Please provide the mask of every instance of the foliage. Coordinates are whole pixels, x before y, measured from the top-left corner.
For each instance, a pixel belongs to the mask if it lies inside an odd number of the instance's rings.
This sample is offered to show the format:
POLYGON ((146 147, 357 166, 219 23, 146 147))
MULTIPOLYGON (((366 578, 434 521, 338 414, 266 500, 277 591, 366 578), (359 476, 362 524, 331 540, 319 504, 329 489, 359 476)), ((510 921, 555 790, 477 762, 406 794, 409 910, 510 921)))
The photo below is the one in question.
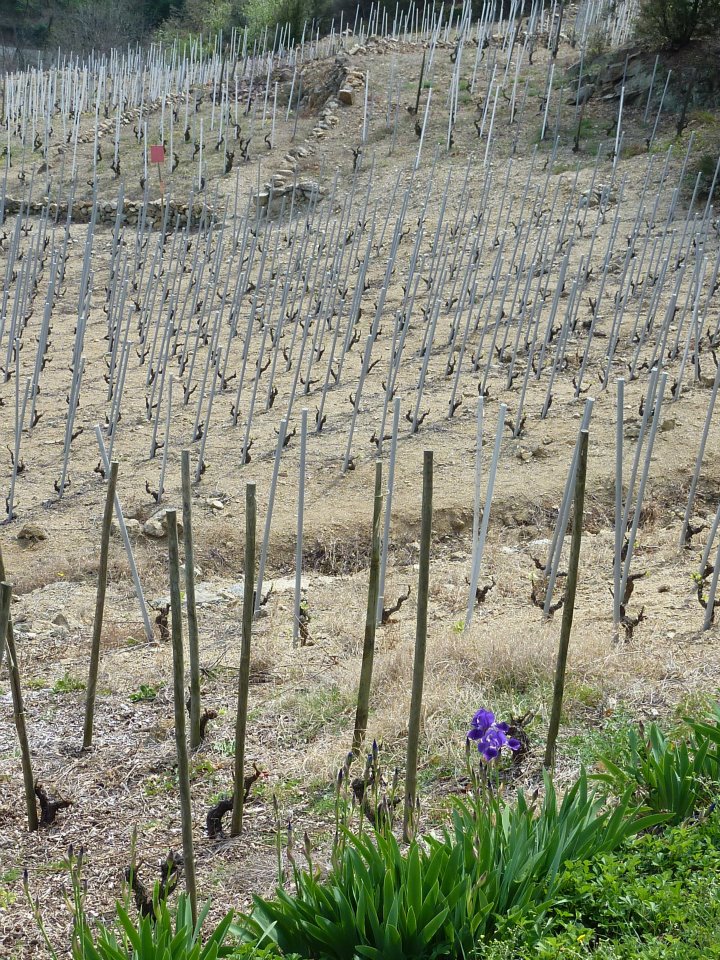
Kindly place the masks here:
POLYGON ((700 157, 694 169, 695 177, 699 172, 701 175, 698 194, 702 199, 707 200, 710 196, 710 191, 713 184, 719 155, 711 153, 704 153, 700 157))
MULTIPOLYGON (((589 788, 584 771, 560 800, 549 774, 545 774, 541 794, 506 799, 492 782, 487 761, 483 761, 468 798, 456 799, 448 828, 415 840, 403 851, 386 820, 370 831, 352 833, 336 808, 336 827, 342 836, 334 846, 333 867, 323 881, 313 864, 308 838, 304 839, 308 870, 299 868, 287 847, 295 878, 295 895, 280 887, 273 901, 254 896, 254 909, 233 925, 231 913, 203 937, 208 905, 193 926, 188 900, 182 895, 175 909, 153 896, 154 917, 131 918, 127 902, 118 905, 112 924, 88 925, 80 856, 67 855, 73 890, 67 899, 73 915, 72 960, 261 960, 319 958, 323 960, 432 960, 445 956, 492 960, 592 960, 720 960, 720 809, 699 817, 697 808, 715 796, 720 749, 720 707, 710 720, 686 721, 685 737, 670 740, 653 724, 646 737, 630 731, 624 755, 615 757, 596 779, 619 793, 616 803, 589 788), (659 832, 653 828, 671 820, 677 824, 659 832)), ((375 743, 361 783, 383 782, 375 743)), ((350 754, 336 784, 338 806, 349 781, 350 754)), ((26 896, 48 947, 53 950, 25 880, 26 896)), ((496 722, 484 711, 472 724, 482 733, 496 722)))
POLYGON ((597 940, 626 941, 625 955, 633 956, 629 945, 638 941, 651 944, 658 938, 671 948, 674 943, 678 957, 720 956, 716 933, 720 926, 720 816, 716 812, 704 822, 677 826, 658 836, 647 834, 626 844, 620 849, 591 861, 577 862, 567 866, 562 878, 560 891, 565 902, 557 914, 562 923, 592 929, 597 940))
POLYGON ((484 960, 590 960, 703 960, 720 957, 717 931, 720 927, 720 887, 718 883, 720 860, 720 816, 716 813, 704 821, 670 828, 661 835, 646 834, 630 839, 613 852, 567 864, 561 874, 556 900, 548 914, 549 928, 538 940, 522 930, 509 931, 504 937, 481 946, 478 956, 484 960))
POLYGON ((131 956, 136 960, 215 960, 232 954, 232 946, 225 944, 233 915, 229 912, 203 943, 201 933, 210 903, 205 904, 198 917, 197 924, 193 924, 189 900, 181 894, 176 909, 172 912, 164 901, 156 902, 154 917, 146 916, 133 921, 122 905, 116 904, 116 921, 112 927, 101 925, 96 933, 83 922, 78 931, 73 948, 73 960, 126 960, 131 956))
POLYGON ((589 790, 584 771, 559 802, 550 775, 544 773, 544 794, 539 809, 520 791, 513 805, 492 797, 485 811, 477 801, 471 806, 462 803, 454 817, 455 841, 465 846, 467 867, 471 869, 475 861, 478 877, 483 877, 482 894, 491 913, 485 927, 485 933, 495 930, 502 922, 509 928, 520 921, 530 906, 540 921, 557 887, 560 869, 566 861, 592 857, 615 848, 630 836, 662 821, 663 817, 651 815, 637 820, 627 795, 612 807, 607 806, 603 797, 589 790))
MULTIPOLYGON (((176 908, 171 908, 159 895, 159 883, 155 883, 152 902, 152 913, 133 920, 129 913, 129 890, 124 904, 116 903, 114 921, 110 924, 100 923, 95 927, 90 926, 86 904, 87 885, 82 875, 84 856, 83 848, 76 854, 71 846, 63 863, 70 876, 70 892, 63 895, 72 916, 70 952, 72 960, 220 960, 233 954, 236 949, 228 940, 233 913, 229 912, 209 934, 204 928, 210 905, 209 901, 201 908, 194 924, 189 899, 181 893, 176 908)), ((49 937, 37 898, 33 899, 26 870, 23 884, 25 896, 40 933, 53 960, 58 960, 58 954, 49 937)), ((64 946, 60 952, 65 955, 64 946)))
POLYGON ((329 877, 321 883, 313 871, 296 871, 297 894, 278 889, 275 901, 255 896, 252 914, 241 919, 238 930, 248 939, 270 938, 283 950, 294 950, 306 957, 320 956, 342 960, 364 957, 374 960, 469 955, 478 939, 515 926, 541 930, 565 860, 582 859, 614 848, 632 834, 661 820, 658 816, 635 821, 626 798, 613 809, 604 809, 602 798, 588 790, 584 773, 559 804, 551 779, 546 775, 544 797, 539 809, 520 792, 514 805, 487 791, 469 801, 456 803, 451 827, 440 836, 414 840, 404 854, 390 831, 361 836, 348 835, 329 877))
POLYGON ((58 694, 73 693, 85 689, 86 683, 66 672, 63 676, 57 679, 52 688, 52 692, 58 694))
POLYGON ((290 26, 290 39, 299 42, 302 38, 305 24, 320 18, 325 14, 326 6, 324 0, 245 0, 242 10, 244 21, 248 28, 248 36, 251 41, 261 40, 266 30, 270 35, 270 42, 276 26, 290 26))
POLYGON ((114 47, 119 47, 143 39, 145 24, 142 17, 138 15, 137 4, 130 0, 76 0, 68 4, 62 15, 54 19, 50 31, 50 43, 61 47, 68 52, 87 53, 91 51, 108 51, 114 47))
POLYGON ((129 696, 129 700, 134 703, 146 701, 151 701, 156 698, 159 688, 155 686, 146 684, 141 684, 137 691, 132 692, 129 696))
POLYGON ((586 55, 589 63, 605 54, 608 48, 608 39, 606 31, 599 27, 597 27, 588 32, 586 44, 586 55))
POLYGON ((664 735, 655 724, 651 725, 646 739, 633 729, 628 733, 628 749, 624 758, 614 760, 608 757, 600 758, 605 771, 593 776, 617 791, 631 790, 638 801, 650 811, 667 813, 674 825, 697 813, 717 795, 720 772, 720 709, 712 723, 688 721, 690 729, 687 739, 674 742, 664 735))
POLYGON ((233 26, 239 23, 239 13, 235 4, 229 0, 186 0, 182 7, 175 7, 171 15, 158 26, 154 33, 154 39, 163 44, 169 50, 175 44, 181 56, 197 55, 201 53, 206 56, 212 56, 220 33, 228 40, 233 26))
POLYGON ((700 35, 706 38, 720 33, 720 0, 642 0, 637 21, 637 33, 642 37, 676 49, 687 45, 695 36, 700 35))
POLYGON ((298 41, 302 38, 305 24, 322 17, 326 9, 325 0, 185 0, 185 4, 162 23, 157 32, 157 39, 169 44, 176 39, 182 41, 190 35, 202 34, 211 42, 212 37, 222 31, 228 35, 232 27, 247 28, 250 46, 256 41, 262 45, 263 39, 272 44, 276 28, 290 26, 290 39, 298 41))

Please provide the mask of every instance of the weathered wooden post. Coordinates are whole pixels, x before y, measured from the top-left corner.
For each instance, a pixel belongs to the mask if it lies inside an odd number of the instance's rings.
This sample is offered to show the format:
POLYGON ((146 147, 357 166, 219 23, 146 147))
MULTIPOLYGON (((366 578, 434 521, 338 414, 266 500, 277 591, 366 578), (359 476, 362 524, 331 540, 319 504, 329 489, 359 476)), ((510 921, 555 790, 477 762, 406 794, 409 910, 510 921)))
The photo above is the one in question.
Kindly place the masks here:
POLYGON ((235 734, 234 793, 231 826, 231 835, 236 836, 241 833, 244 795, 244 760, 250 662, 250 649, 253 614, 253 606, 256 542, 256 488, 254 483, 248 483, 246 487, 246 535, 243 603, 243 621, 241 655, 238 682, 238 699, 235 734))
POLYGON ((560 640, 554 684, 552 708, 544 761, 544 765, 549 768, 554 767, 556 742, 559 729, 562 706, 568 650, 574 611, 582 533, 588 446, 588 430, 583 430, 580 437, 578 464, 575 483, 573 524, 565 600, 561 627, 560 640))
POLYGON ((192 814, 190 790, 188 753, 186 737, 184 679, 184 660, 182 634, 182 606, 180 588, 179 554, 176 511, 170 510, 166 513, 169 549, 169 570, 172 631, 174 707, 175 731, 182 830, 183 855, 187 894, 190 900, 193 923, 197 922, 197 898, 195 868, 192 833, 192 814))
POLYGON ((92 744, 94 714, 102 628, 106 592, 110 534, 119 464, 116 460, 111 463, 102 527, 101 543, 98 579, 88 682, 86 692, 86 706, 83 737, 83 749, 89 749, 92 744))
POLYGON ((432 514, 433 476, 433 451, 424 451, 421 533, 415 651, 414 660, 406 761, 406 777, 403 830, 404 841, 409 842, 414 832, 413 818, 416 809, 417 791, 417 764, 427 638, 427 622, 432 514))
POLYGON ((352 747, 354 753, 358 755, 364 741, 368 720, 370 691, 375 650, 376 618, 379 590, 380 556, 380 527, 383 501, 382 488, 382 463, 378 460, 375 465, 375 481, 372 535, 372 546, 367 608, 362 660, 358 692, 356 716, 352 747))

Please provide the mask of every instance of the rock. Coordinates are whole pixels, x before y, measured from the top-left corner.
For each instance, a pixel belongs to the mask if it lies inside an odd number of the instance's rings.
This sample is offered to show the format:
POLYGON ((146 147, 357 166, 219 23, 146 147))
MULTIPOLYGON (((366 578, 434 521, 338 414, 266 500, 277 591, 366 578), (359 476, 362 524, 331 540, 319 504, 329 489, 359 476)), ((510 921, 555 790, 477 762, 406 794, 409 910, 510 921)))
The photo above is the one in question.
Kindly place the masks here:
POLYGON ((66 617, 62 613, 58 613, 51 621, 53 625, 69 628, 69 623, 66 617))
POLYGON ((353 104, 354 96, 352 88, 348 87, 344 87, 339 90, 338 97, 340 103, 346 106, 352 106, 353 104))
POLYGON ((206 501, 208 506, 215 511, 220 511, 224 509, 224 503, 217 499, 211 499, 206 501))
MULTIPOLYGON (((142 528, 145 535, 154 538, 162 538, 167 532, 167 513, 172 507, 168 506, 160 509, 146 521, 142 528)), ((177 519, 177 529, 179 535, 183 532, 183 526, 181 516, 178 512, 177 519)))
POLYGON ((32 522, 28 522, 21 528, 17 535, 17 539, 33 542, 48 540, 47 533, 43 527, 40 524, 32 522))
POLYGON ((578 105, 584 105, 589 101, 595 91, 595 86, 591 83, 581 85, 566 102, 569 104, 578 105))
POLYGON ((143 533, 148 537, 160 539, 164 536, 166 531, 161 521, 151 517, 143 526, 143 533))

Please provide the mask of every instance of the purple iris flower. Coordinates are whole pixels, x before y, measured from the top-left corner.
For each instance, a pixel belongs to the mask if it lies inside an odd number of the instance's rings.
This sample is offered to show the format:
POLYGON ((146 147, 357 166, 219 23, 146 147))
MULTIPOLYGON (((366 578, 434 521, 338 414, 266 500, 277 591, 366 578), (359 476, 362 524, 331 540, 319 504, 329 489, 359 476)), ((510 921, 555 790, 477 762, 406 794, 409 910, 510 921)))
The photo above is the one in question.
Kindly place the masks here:
POLYGON ((488 710, 480 709, 474 715, 471 722, 471 728, 468 733, 468 737, 473 740, 478 740, 492 727, 495 722, 495 716, 493 712, 488 710))
POLYGON ((468 739, 476 742, 481 757, 488 763, 494 761, 501 755, 501 751, 505 747, 514 752, 521 748, 521 743, 517 738, 506 736, 511 726, 506 722, 496 722, 494 712, 482 709, 476 712, 471 721, 471 727, 467 734, 468 739))

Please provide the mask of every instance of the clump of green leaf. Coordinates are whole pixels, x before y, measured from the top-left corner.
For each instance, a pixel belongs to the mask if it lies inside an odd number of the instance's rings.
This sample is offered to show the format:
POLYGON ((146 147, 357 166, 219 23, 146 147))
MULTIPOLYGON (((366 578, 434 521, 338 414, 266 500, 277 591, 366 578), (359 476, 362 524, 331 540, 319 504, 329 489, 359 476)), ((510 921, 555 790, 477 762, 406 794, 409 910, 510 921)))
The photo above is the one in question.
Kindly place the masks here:
POLYGON ((712 721, 687 721, 690 730, 686 737, 673 740, 662 733, 656 724, 652 723, 647 732, 631 729, 628 734, 628 748, 623 758, 600 757, 603 771, 594 775, 594 779, 606 784, 616 793, 631 791, 636 801, 649 811, 667 814, 670 823, 677 824, 701 812, 720 793, 720 708, 712 721))
POLYGON ((101 925, 95 931, 85 923, 80 930, 73 947, 73 960, 127 960, 128 956, 140 960, 214 960, 232 955, 233 947, 225 943, 233 915, 229 912, 204 941, 201 933, 210 905, 205 903, 194 925, 189 901, 185 895, 180 895, 176 909, 171 910, 164 901, 158 901, 154 917, 146 916, 133 920, 122 905, 117 904, 115 924, 109 926, 101 925))
POLYGON ((720 927, 720 815, 716 812, 705 819, 669 828, 660 834, 647 833, 627 840, 616 850, 591 858, 568 862, 562 870, 555 900, 548 912, 548 927, 539 938, 521 927, 509 930, 500 938, 479 946, 477 957, 483 960, 591 960, 705 960, 720 957, 717 932, 720 927))
POLYGON ((129 696, 130 701, 135 703, 154 700, 159 692, 159 688, 153 685, 141 684, 137 690, 132 692, 129 696))
POLYGON ((67 671, 63 676, 57 679, 52 688, 52 692, 58 694, 65 694, 84 690, 86 685, 84 681, 70 675, 67 671))
MULTIPOLYGON (((236 950, 229 937, 233 914, 229 912, 211 932, 206 929, 206 921, 210 906, 209 902, 203 905, 194 923, 189 899, 181 894, 176 907, 171 908, 159 893, 159 883, 155 884, 151 908, 133 920, 129 911, 129 890, 124 904, 117 903, 113 923, 90 925, 86 904, 87 886, 82 875, 84 856, 82 847, 76 854, 71 846, 64 861, 71 881, 70 891, 65 893, 65 901, 72 917, 70 952, 72 960, 185 960, 220 960, 233 954, 236 950)), ((50 938, 37 900, 32 897, 26 871, 23 886, 27 901, 52 960, 58 960, 58 953, 50 938)), ((65 945, 59 953, 65 954, 65 945)))
POLYGON ((282 951, 296 951, 303 957, 321 957, 342 960, 394 958, 398 960, 473 955, 478 941, 519 925, 540 932, 558 884, 562 865, 568 860, 588 858, 613 849, 634 833, 662 821, 662 816, 635 817, 627 796, 611 809, 599 795, 589 790, 584 772, 559 803, 550 776, 545 777, 543 800, 529 799, 520 791, 514 804, 490 791, 456 804, 451 827, 439 836, 414 840, 404 853, 389 830, 348 836, 328 877, 321 882, 313 870, 296 870, 296 894, 279 888, 273 901, 255 896, 252 913, 241 918, 238 930, 249 941, 273 940, 282 951))
POLYGON ((584 928, 597 948, 606 942, 607 953, 598 951, 599 956, 611 956, 608 945, 625 943, 625 950, 618 949, 617 956, 644 956, 643 949, 648 949, 647 956, 695 958, 720 956, 717 939, 720 921, 720 817, 716 811, 705 820, 673 827, 658 835, 647 834, 634 839, 615 851, 589 861, 578 861, 567 865, 561 880, 562 901, 556 917, 560 925, 584 928), (651 952, 657 943, 663 943, 666 952, 651 952))

